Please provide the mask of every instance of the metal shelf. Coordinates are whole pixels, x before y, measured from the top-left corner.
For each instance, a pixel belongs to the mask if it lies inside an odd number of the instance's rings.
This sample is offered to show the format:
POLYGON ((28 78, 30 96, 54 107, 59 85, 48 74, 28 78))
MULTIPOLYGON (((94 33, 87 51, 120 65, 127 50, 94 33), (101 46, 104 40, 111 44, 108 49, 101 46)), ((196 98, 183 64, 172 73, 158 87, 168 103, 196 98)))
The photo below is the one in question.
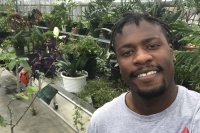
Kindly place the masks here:
MULTIPOLYGON (((60 31, 60 33, 68 35, 70 35, 78 37, 84 37, 87 35, 83 35, 75 34, 71 32, 60 31)), ((96 40, 103 43, 110 44, 110 40, 98 38, 93 38, 96 40)), ((41 29, 43 29, 47 30, 50 28, 39 26, 35 26, 41 29)))

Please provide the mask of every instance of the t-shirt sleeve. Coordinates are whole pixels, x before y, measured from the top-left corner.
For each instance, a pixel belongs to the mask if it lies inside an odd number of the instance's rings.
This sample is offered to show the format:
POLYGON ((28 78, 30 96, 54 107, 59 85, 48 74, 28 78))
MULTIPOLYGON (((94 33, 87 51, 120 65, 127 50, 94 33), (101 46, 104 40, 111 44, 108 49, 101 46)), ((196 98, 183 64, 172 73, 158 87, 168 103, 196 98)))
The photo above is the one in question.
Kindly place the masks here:
POLYGON ((95 131, 95 127, 93 123, 91 122, 90 122, 86 130, 86 133, 97 133, 95 131))
POLYGON ((196 112, 193 119, 191 127, 191 133, 200 133, 200 102, 199 100, 197 107, 198 107, 196 111, 194 112, 196 112))
POLYGON ((103 107, 102 107, 96 110, 93 114, 90 120, 90 122, 86 130, 86 133, 103 133, 107 132, 105 131, 107 128, 107 122, 109 121, 107 121, 110 114, 108 110, 107 112, 107 108, 109 107, 105 106, 103 107))
POLYGON ((95 121, 93 117, 92 117, 90 122, 86 130, 86 133, 98 133, 97 127, 96 120, 95 121))

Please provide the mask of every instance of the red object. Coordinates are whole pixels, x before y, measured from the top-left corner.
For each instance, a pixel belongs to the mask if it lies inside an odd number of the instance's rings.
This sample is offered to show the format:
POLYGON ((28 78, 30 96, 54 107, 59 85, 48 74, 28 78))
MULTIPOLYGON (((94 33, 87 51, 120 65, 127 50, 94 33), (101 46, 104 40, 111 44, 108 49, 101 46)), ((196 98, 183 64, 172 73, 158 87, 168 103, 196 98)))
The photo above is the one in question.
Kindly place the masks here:
POLYGON ((182 132, 180 133, 189 133, 189 132, 188 128, 184 128, 182 132))
POLYGON ((26 85, 27 86, 29 82, 29 73, 24 69, 26 68, 22 68, 18 75, 19 77, 20 82, 26 85))

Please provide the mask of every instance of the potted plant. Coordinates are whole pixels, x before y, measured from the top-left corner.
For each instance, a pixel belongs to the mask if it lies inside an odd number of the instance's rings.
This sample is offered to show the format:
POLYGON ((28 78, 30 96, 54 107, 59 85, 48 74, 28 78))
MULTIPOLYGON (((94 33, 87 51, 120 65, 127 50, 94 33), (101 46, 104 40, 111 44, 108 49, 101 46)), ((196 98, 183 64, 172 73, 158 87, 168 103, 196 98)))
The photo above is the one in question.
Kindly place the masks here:
POLYGON ((11 40, 17 56, 24 56, 25 52, 24 50, 25 50, 24 48, 26 45, 29 53, 29 45, 32 44, 33 44, 33 46, 36 41, 37 43, 42 40, 41 37, 42 39, 41 35, 42 35, 39 30, 35 27, 33 27, 30 25, 29 24, 22 15, 18 14, 11 14, 8 19, 9 24, 13 31, 13 35, 9 37, 11 40))
POLYGON ((96 77, 97 69, 97 59, 101 58, 104 53, 105 53, 104 49, 100 47, 97 41, 91 36, 87 36, 82 38, 81 38, 79 42, 80 42, 81 55, 85 55, 87 57, 87 61, 84 67, 84 71, 85 69, 88 73, 88 78, 90 79, 94 79, 96 77))
POLYGON ((41 32, 37 30, 33 30, 30 36, 31 41, 33 46, 33 54, 29 54, 29 62, 31 66, 34 77, 36 77, 38 76, 37 71, 43 72, 45 77, 52 78, 55 76, 55 67, 53 64, 53 63, 56 59, 58 55, 56 54, 58 53, 56 43, 56 37, 55 39, 53 33, 51 30, 47 30, 46 32, 41 33, 41 32))
POLYGON ((10 35, 11 35, 12 32, 11 29, 8 24, 8 20, 7 16, 4 16, 0 14, 0 43, 2 43, 4 39, 10 35))
POLYGON ((0 67, 5 67, 6 69, 8 62, 9 62, 13 59, 17 57, 16 56, 13 49, 11 49, 12 45, 12 41, 11 40, 7 38, 8 39, 3 40, 2 44, 1 42, 0 49, 1 49, 0 52, 0 67))
POLYGON ((25 38, 27 34, 26 33, 24 30, 22 30, 17 33, 11 36, 10 37, 11 40, 17 56, 23 56, 25 53, 24 47, 27 45, 27 42, 25 38))
POLYGON ((104 12, 101 11, 103 7, 101 6, 99 6, 98 2, 94 1, 90 1, 92 2, 89 2, 87 7, 84 12, 84 17, 87 18, 85 19, 89 21, 89 30, 92 36, 95 37, 99 37, 100 32, 99 27, 99 26, 101 22, 101 17, 104 12))
POLYGON ((114 19, 113 15, 116 13, 112 11, 109 11, 103 15, 102 18, 102 27, 101 25, 102 29, 101 27, 103 35, 105 39, 110 39, 111 35, 111 30, 114 25, 114 19))
POLYGON ((37 51, 35 49, 39 48, 43 49, 44 52, 46 52, 46 47, 44 41, 45 43, 45 37, 43 33, 36 27, 30 27, 28 31, 27 30, 28 34, 28 37, 26 37, 28 42, 28 48, 32 47, 33 49, 33 53, 37 51))
POLYGON ((61 76, 63 79, 63 83, 64 89, 70 92, 76 93, 81 91, 86 84, 86 77, 88 76, 87 72, 83 70, 84 67, 88 59, 88 58, 85 54, 81 53, 80 44, 79 42, 78 44, 78 40, 74 39, 71 38, 67 44, 61 43, 59 47, 60 50, 62 54, 62 58, 58 60, 57 61, 55 64, 57 67, 59 72, 60 72, 61 76))
POLYGON ((87 35, 88 33, 88 21, 83 19, 79 19, 79 20, 76 24, 76 26, 78 30, 78 34, 81 35, 87 35))
POLYGON ((52 29, 56 26, 60 28, 61 30, 61 27, 66 28, 66 31, 70 31, 68 30, 72 25, 71 26, 72 22, 72 14, 73 8, 77 6, 72 0, 68 0, 64 1, 59 4, 53 6, 53 10, 49 13, 51 14, 44 14, 44 20, 49 28, 52 29))

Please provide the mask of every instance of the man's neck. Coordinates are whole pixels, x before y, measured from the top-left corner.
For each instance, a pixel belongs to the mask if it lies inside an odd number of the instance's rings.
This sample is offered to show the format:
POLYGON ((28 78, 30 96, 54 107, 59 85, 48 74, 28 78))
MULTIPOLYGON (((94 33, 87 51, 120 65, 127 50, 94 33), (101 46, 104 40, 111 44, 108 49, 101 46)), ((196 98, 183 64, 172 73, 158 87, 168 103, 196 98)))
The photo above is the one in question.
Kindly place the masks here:
POLYGON ((178 91, 178 87, 174 85, 174 86, 169 89, 167 89, 165 93, 162 95, 161 96, 149 99, 148 100, 141 97, 137 95, 133 92, 131 92, 127 93, 125 100, 128 107, 129 108, 133 111, 139 114, 144 115, 151 115, 157 113, 158 113, 164 110, 172 104, 176 98, 178 91))

